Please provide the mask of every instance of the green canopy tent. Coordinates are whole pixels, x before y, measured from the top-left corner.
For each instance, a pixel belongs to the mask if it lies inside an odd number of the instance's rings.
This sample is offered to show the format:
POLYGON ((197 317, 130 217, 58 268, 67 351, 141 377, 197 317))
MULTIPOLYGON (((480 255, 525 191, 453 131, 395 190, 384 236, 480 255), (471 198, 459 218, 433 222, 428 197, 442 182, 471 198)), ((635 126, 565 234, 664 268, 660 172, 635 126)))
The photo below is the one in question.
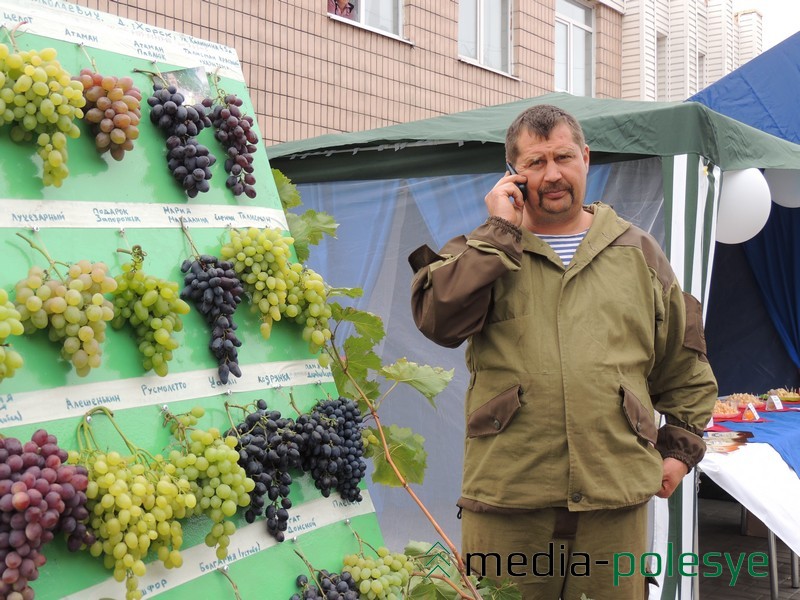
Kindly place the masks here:
MULTIPOLYGON (((382 316, 389 334, 382 350, 386 361, 406 356, 413 361, 456 369, 455 381, 439 396, 436 415, 421 417, 419 405, 410 400, 382 405, 383 421, 411 427, 427 439, 429 483, 418 492, 450 534, 461 529, 452 508, 459 491, 463 421, 462 395, 467 384, 461 351, 445 351, 421 337, 410 318, 408 253, 423 242, 437 248, 453 235, 468 232, 485 218, 483 196, 504 171, 504 132, 513 119, 526 108, 537 103, 555 104, 574 114, 581 123, 592 155, 588 199, 611 203, 621 215, 652 233, 663 247, 685 289, 705 303, 709 294, 720 194, 725 172, 754 168, 800 169, 800 147, 724 116, 698 103, 663 103, 583 98, 556 93, 501 105, 360 132, 327 135, 268 147, 270 164, 298 184, 304 206, 331 213, 340 224, 339 240, 327 242, 312 251, 312 265, 334 284, 364 287, 365 294, 359 306, 382 316)), ((667 502, 652 503, 653 551, 664 554, 668 545, 688 553, 695 547, 695 486, 687 485, 667 502)), ((386 538, 396 543, 431 537, 426 525, 400 491, 371 490, 386 538)), ((656 598, 692 598, 695 581, 662 575, 656 598)))

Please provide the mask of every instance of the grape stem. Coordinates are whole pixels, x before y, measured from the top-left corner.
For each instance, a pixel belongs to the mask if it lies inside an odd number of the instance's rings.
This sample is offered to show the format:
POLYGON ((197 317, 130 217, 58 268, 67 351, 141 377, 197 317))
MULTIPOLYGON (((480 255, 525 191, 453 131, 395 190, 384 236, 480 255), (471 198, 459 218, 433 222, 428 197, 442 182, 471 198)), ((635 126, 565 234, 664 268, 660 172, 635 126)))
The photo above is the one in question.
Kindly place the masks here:
POLYGON ((19 52, 19 48, 16 42, 15 36, 18 29, 23 25, 28 24, 28 20, 23 20, 18 23, 14 28, 10 30, 4 25, 0 27, 6 31, 6 34, 10 41, 15 52, 19 52))
POLYGON ((57 269, 56 265, 59 264, 66 266, 65 263, 58 262, 53 259, 43 244, 35 242, 21 233, 17 232, 16 235, 20 237, 24 240, 34 249, 41 253, 49 263, 50 267, 62 282, 66 282, 64 278, 57 269))
POLYGON ((393 460, 375 405, 364 392, 337 353, 328 351, 332 358, 338 361, 344 373, 348 378, 367 407, 375 422, 379 435, 385 458, 401 485, 411 497, 448 547, 456 561, 456 565, 463 582, 473 595, 471 597, 476 600, 480 600, 481 596, 467 574, 463 559, 453 543, 445 533, 434 517, 413 490, 393 460))
POLYGON ((95 59, 90 56, 86 50, 85 44, 81 42, 78 46, 80 47, 90 64, 93 72, 96 73, 98 72, 96 64, 95 59))
POLYGON ((236 600, 242 600, 241 596, 239 592, 238 587, 236 584, 227 572, 224 567, 218 567, 217 570, 219 572, 226 578, 231 585, 233 589, 236 600))
POLYGON ((184 222, 182 215, 180 221, 181 228, 189 243, 191 247, 193 253, 196 260, 199 260, 200 254, 190 234, 189 233, 188 228, 184 222))
POLYGON ((380 556, 377 550, 357 533, 350 523, 346 523, 355 537, 359 544, 359 554, 363 559, 364 555, 363 552, 363 548, 365 545, 373 551, 377 555, 375 556, 380 556))
POLYGON ((156 72, 151 71, 137 68, 133 68, 133 72, 145 74, 151 77, 151 82, 153 77, 158 77, 164 85, 165 87, 169 87, 167 82, 156 66, 156 72))
POLYGON ((310 573, 311 577, 319 590, 321 591, 322 587, 320 583, 317 578, 316 571, 314 568, 303 554, 302 552, 295 548, 293 550, 301 559, 305 564, 310 573))

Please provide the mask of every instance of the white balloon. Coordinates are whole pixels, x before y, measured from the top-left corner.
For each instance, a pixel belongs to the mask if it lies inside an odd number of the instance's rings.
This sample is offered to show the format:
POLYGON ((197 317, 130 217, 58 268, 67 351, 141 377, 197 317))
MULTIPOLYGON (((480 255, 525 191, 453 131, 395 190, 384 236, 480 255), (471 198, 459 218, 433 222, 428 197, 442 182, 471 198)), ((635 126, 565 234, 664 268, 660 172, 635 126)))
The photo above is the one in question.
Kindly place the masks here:
POLYGON ((790 208, 796 208, 800 207, 800 170, 786 169, 767 169, 764 174, 770 189, 772 201, 782 206, 790 208))
POLYGON ((757 234, 765 225, 769 216, 771 207, 770 190, 766 180, 759 170, 755 168, 723 172, 717 220, 716 240, 728 244, 737 244, 748 240, 757 234))

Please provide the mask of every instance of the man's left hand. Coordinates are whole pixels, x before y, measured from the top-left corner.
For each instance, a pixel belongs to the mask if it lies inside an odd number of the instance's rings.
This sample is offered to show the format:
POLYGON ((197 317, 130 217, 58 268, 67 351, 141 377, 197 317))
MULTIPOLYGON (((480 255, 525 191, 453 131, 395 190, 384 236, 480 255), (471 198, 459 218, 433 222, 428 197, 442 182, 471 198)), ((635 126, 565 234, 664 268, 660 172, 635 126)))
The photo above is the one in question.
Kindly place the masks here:
POLYGON ((663 471, 661 489, 656 494, 657 497, 664 498, 669 498, 687 473, 689 469, 687 465, 681 461, 672 457, 664 458, 663 465, 663 471))

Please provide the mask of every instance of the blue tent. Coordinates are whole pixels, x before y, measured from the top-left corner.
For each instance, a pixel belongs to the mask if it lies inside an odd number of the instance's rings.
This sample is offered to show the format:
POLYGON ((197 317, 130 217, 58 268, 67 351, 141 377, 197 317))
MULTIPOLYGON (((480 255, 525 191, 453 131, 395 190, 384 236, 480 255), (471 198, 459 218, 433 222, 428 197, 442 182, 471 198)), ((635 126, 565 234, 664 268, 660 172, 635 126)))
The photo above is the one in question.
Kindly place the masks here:
MULTIPOLYGON (((710 359, 719 380, 721 393, 761 390, 778 385, 796 387, 800 381, 800 232, 800 211, 773 204, 769 219, 763 230, 751 240, 739 245, 717 244, 713 269, 706 327, 710 359)), ((756 128, 792 142, 800 143, 800 115, 797 109, 797 99, 800 95, 800 31, 688 99, 756 128)))

